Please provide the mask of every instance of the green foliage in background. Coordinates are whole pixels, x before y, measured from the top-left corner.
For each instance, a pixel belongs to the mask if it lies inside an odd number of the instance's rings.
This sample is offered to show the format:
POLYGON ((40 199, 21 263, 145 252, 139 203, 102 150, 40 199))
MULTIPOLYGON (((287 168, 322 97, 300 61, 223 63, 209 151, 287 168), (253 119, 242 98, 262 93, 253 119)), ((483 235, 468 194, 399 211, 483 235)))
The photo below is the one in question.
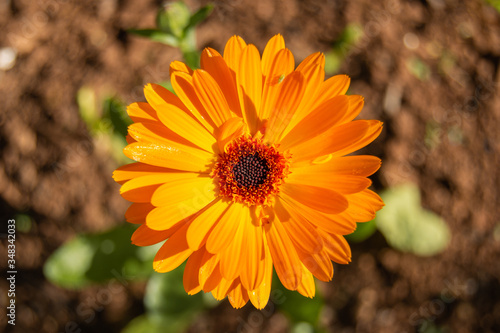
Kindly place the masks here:
POLYGON ((405 252, 411 252, 420 256, 431 256, 442 252, 448 245, 450 238, 450 232, 446 223, 437 215, 430 211, 423 209, 421 205, 419 189, 415 184, 405 184, 385 190, 381 195, 384 201, 386 206, 378 212, 375 221, 378 228, 392 247, 405 252))
POLYGON ((377 212, 375 219, 369 222, 359 223, 355 232, 346 236, 347 240, 352 243, 362 242, 370 237, 378 230, 382 233, 391 247, 404 252, 410 252, 420 256, 431 256, 442 252, 448 245, 450 238, 450 232, 449 228, 442 218, 430 211, 423 209, 421 205, 420 195, 418 187, 413 184, 406 184, 387 189, 380 194, 385 204, 384 208, 377 212))
POLYGON ((104 233, 80 235, 64 244, 51 255, 44 265, 44 273, 48 280, 59 286, 70 289, 78 289, 91 285, 100 284, 113 280, 117 280, 122 283, 144 280, 148 279, 144 300, 145 314, 133 319, 125 328, 123 332, 130 333, 182 332, 190 323, 194 316, 203 310, 220 303, 215 303, 201 293, 191 296, 186 293, 183 286, 183 277, 184 265, 169 273, 155 273, 152 268, 152 261, 161 244, 147 247, 139 247, 131 244, 130 238, 136 226, 126 224, 112 229, 104 233))
POLYGON ((146 313, 132 320, 122 332, 125 333, 170 333, 181 332, 187 328, 195 316, 211 305, 204 301, 203 292, 193 295, 188 295, 185 291, 183 285, 183 273, 185 264, 175 270, 165 274, 161 273, 154 273, 148 281, 144 302, 146 313))
MULTIPOLYGON (((155 273, 152 268, 152 261, 160 245, 146 247, 131 245, 130 238, 136 226, 126 224, 101 233, 79 235, 56 250, 44 264, 44 273, 49 281, 64 288, 76 289, 117 279, 134 282, 147 280, 144 302, 145 313, 131 320, 122 332, 131 333, 182 332, 190 325, 194 317, 203 311, 221 304, 208 294, 201 293, 191 296, 186 293, 183 286, 184 265, 168 273, 155 273)), ((417 186, 408 185, 389 189, 381 195, 387 206, 378 213, 375 220, 358 224, 357 230, 346 238, 351 242, 363 242, 378 230, 384 235, 390 245, 398 250, 411 252, 423 256, 436 254, 443 250, 449 241, 450 233, 445 223, 437 216, 421 207, 419 192, 417 186)), ((104 148, 119 164, 131 162, 121 153, 126 144, 127 127, 131 122, 125 111, 125 104, 113 96, 99 99, 92 88, 82 86, 77 95, 79 111, 98 147, 104 148)), ((182 0, 166 4, 157 14, 155 29, 130 29, 130 33, 180 49, 187 64, 192 68, 199 67, 200 52, 196 49, 195 27, 212 12, 213 6, 205 6, 193 14, 182 0)), ((276 310, 286 315, 290 321, 292 333, 325 333, 318 320, 324 307, 324 300, 320 290, 316 290, 316 296, 312 299, 304 297, 295 291, 290 291, 283 287, 278 278, 273 276, 273 292, 280 292, 280 301, 276 303, 276 310)), ((336 73, 347 57, 359 43, 363 35, 363 28, 356 24, 349 24, 326 55, 325 72, 330 75, 336 73)), ((420 59, 412 58, 407 65, 410 71, 420 79, 425 80, 430 74, 430 70, 420 59)), ((428 145, 440 144, 434 133, 435 128, 429 127, 428 145)), ((172 91, 171 82, 162 82, 163 86, 172 91)))
POLYGON ((126 112, 125 104, 117 98, 113 97, 106 97, 99 100, 94 89, 84 86, 77 92, 77 102, 80 115, 86 124, 89 131, 96 142, 96 147, 111 155, 118 164, 124 164, 132 162, 121 152, 127 143, 125 138, 127 134, 127 128, 131 121, 126 112))
POLYGON ((283 286, 276 274, 274 274, 273 277, 271 297, 270 302, 275 302, 278 309, 280 311, 286 315, 292 325, 292 332, 301 333, 322 333, 323 331, 319 324, 319 318, 324 306, 324 300, 321 291, 316 288, 316 294, 312 299, 304 297, 296 291, 290 291, 283 286))
POLYGON ((32 229, 33 225, 34 225, 33 220, 29 215, 20 213, 14 216, 14 220, 16 221, 16 231, 27 233, 32 229))
POLYGON ((105 282, 114 279, 146 279, 153 271, 151 262, 158 247, 138 247, 131 244, 130 238, 136 226, 126 224, 102 233, 79 235, 61 246, 49 257, 44 266, 44 273, 48 280, 59 286, 72 289, 84 287, 92 284, 105 282))
POLYGON ((353 233, 346 236, 345 237, 349 242, 353 243, 357 243, 362 242, 370 237, 374 234, 377 229, 377 227, 374 220, 372 220, 367 222, 357 223, 357 227, 356 229, 353 233))
POLYGON ((201 8, 192 15, 186 4, 182 1, 176 1, 166 5, 157 13, 156 22, 156 28, 152 29, 131 29, 127 32, 140 36, 171 46, 179 48, 187 64, 192 68, 198 68, 199 64, 200 54, 196 46, 196 42, 195 27, 199 24, 211 13, 213 6, 209 5, 201 8))
POLYGON ((500 0, 486 0, 486 4, 487 3, 493 7, 500 13, 500 0))
POLYGON ((423 81, 428 81, 431 75, 431 70, 427 64, 424 61, 417 57, 410 57, 406 62, 406 66, 410 73, 420 80, 423 81))
POLYGON ((348 24, 344 29, 341 34, 338 40, 333 43, 331 50, 325 53, 325 70, 326 74, 331 75, 335 74, 339 69, 346 58, 352 51, 359 42, 363 36, 363 28, 358 24, 348 24))

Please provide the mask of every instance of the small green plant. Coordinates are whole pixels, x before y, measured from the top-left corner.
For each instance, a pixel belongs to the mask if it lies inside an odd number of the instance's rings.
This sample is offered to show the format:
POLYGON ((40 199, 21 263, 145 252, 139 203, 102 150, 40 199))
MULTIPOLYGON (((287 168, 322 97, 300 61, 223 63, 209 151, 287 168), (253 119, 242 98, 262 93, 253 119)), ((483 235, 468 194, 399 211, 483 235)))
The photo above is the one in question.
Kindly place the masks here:
POLYGON ((131 122, 126 112, 126 108, 123 102, 116 98, 108 96, 101 100, 99 100, 94 90, 90 87, 84 86, 77 92, 77 102, 79 109, 80 115, 86 124, 89 131, 95 142, 98 147, 113 156, 114 160, 119 163, 129 163, 131 160, 125 157, 121 152, 127 143, 125 138, 127 134, 127 127, 131 122))
POLYGON ((427 147, 432 150, 436 148, 441 142, 441 138, 442 130, 440 124, 434 121, 429 121, 431 122, 426 123, 426 128, 424 142, 426 146, 427 147))
POLYGON ((200 54, 196 46, 196 41, 195 28, 200 23, 211 13, 213 6, 209 5, 201 8, 192 15, 186 4, 182 1, 176 1, 166 5, 157 13, 156 22, 156 28, 150 29, 131 29, 127 32, 140 36, 171 46, 179 48, 186 62, 191 68, 195 68, 199 67, 199 60, 200 54))
POLYGON ((486 2, 487 3, 493 7, 500 13, 500 0, 485 0, 486 2))
POLYGON ((172 333, 183 332, 189 325, 195 316, 208 307, 214 306, 204 301, 203 293, 189 295, 184 291, 183 282, 183 270, 176 270, 166 274, 154 273, 148 281, 144 298, 145 314, 139 316, 133 319, 125 328, 121 333, 172 333))
POLYGON ((345 27, 340 36, 338 40, 333 43, 331 50, 325 53, 325 72, 330 75, 335 74, 339 69, 346 57, 359 42, 363 36, 363 30, 361 26, 357 24, 350 24, 345 27))
POLYGON ((423 209, 421 205, 419 189, 415 184, 406 184, 387 189, 381 194, 386 206, 378 212, 375 221, 378 229, 384 236, 389 244, 396 249, 406 252, 410 252, 420 256, 431 256, 442 252, 448 245, 450 238, 450 231, 447 225, 439 216, 428 210, 423 209))
POLYGON ((406 63, 406 65, 411 74, 415 76, 417 78, 422 81, 426 81, 430 78, 431 72, 431 71, 428 65, 418 57, 413 57, 409 59, 408 59, 406 63))
POLYGON ((44 266, 44 273, 49 281, 64 288, 77 289, 93 284, 102 283, 121 277, 140 279, 146 279, 153 271, 150 263, 158 247, 138 247, 131 244, 129 238, 136 227, 126 224, 101 233, 79 235, 62 245, 49 257, 44 266))
POLYGON ((354 243, 361 242, 370 238, 378 229, 386 239, 390 246, 398 250, 405 252, 410 252, 420 256, 431 256, 442 252, 448 245, 450 238, 450 230, 442 218, 430 211, 423 209, 421 205, 419 189, 415 184, 406 184, 389 188, 382 192, 381 196, 385 203, 385 207, 377 213, 376 218, 370 222, 358 223, 358 227, 354 233, 346 236, 347 241, 354 243))

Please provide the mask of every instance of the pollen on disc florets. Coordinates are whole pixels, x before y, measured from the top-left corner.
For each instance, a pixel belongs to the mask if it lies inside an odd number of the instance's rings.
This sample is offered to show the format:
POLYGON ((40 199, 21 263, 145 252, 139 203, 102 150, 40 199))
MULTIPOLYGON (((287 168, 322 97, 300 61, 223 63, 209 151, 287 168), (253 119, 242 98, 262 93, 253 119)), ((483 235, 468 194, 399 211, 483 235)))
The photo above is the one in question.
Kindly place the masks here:
POLYGON ((234 202, 245 203, 249 205, 258 204, 268 204, 271 199, 279 192, 279 187, 288 174, 289 157, 281 153, 272 145, 268 145, 262 142, 262 140, 241 136, 228 145, 225 152, 219 155, 219 158, 215 165, 212 175, 218 183, 219 187, 219 195, 229 198, 234 202))

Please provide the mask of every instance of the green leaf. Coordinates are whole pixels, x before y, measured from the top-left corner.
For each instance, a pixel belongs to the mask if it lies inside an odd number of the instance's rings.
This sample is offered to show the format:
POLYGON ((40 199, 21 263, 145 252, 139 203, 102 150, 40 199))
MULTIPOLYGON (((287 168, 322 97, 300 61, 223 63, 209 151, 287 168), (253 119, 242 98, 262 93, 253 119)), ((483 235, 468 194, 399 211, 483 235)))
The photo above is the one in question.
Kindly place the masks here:
POLYGON ((14 218, 16 222, 16 231, 18 231, 26 233, 30 231, 33 225, 33 220, 29 215, 23 214, 18 214, 14 216, 14 218))
POLYGON ((193 69, 198 68, 199 68, 200 60, 200 55, 198 51, 191 51, 187 52, 183 52, 183 57, 189 67, 193 69))
POLYGON ((158 27, 162 32, 173 35, 179 40, 183 39, 185 29, 190 21, 191 15, 189 9, 186 4, 182 1, 177 1, 175 2, 169 3, 162 9, 158 13, 156 19, 156 23, 158 27))
POLYGON ((417 57, 412 57, 406 61, 406 65, 409 72, 417 78, 422 81, 425 81, 429 79, 431 75, 431 70, 427 64, 424 61, 417 57))
POLYGON ((375 221, 378 228, 391 246, 402 251, 409 252, 422 256, 432 256, 444 250, 448 244, 450 239, 450 232, 448 227, 444 221, 437 215, 421 207, 419 190, 415 184, 407 184, 391 188, 382 193, 381 196, 385 202, 385 206, 382 210, 378 212, 375 221))
POLYGON ((96 107, 96 98, 95 93, 93 89, 89 87, 83 86, 78 91, 76 97, 80 115, 86 124, 89 129, 93 129, 96 125, 99 120, 100 116, 98 111, 96 107))
POLYGON ((95 247, 86 239, 77 237, 54 252, 49 258, 44 265, 44 273, 48 280, 57 285, 68 288, 78 288, 89 284, 90 281, 85 277, 86 271, 90 268, 95 251, 95 247))
POLYGON ((180 333, 184 332, 187 326, 185 321, 179 320, 177 318, 167 317, 154 317, 148 314, 144 314, 146 315, 141 315, 133 319, 122 331, 122 333, 180 333))
POLYGON ((293 327, 291 332, 294 333, 314 333, 314 327, 309 323, 304 322, 300 322, 296 324, 293 327))
POLYGON ((214 6, 210 4, 201 8, 195 13, 190 17, 189 22, 185 28, 184 29, 184 33, 185 33, 189 30, 196 27, 196 26, 208 17, 211 13, 214 7, 214 6))
POLYGON ((130 321, 127 325, 121 332, 124 333, 150 333, 159 332, 162 328, 160 323, 153 322, 147 315, 140 315, 130 321))
POLYGON ((500 0, 486 0, 487 3, 496 9, 496 11, 500 13, 500 0))
POLYGON ((113 127, 113 132, 120 135, 124 138, 126 137, 127 133, 128 126, 132 123, 126 112, 126 107, 121 101, 116 98, 112 97, 107 97, 103 102, 103 117, 110 119, 111 123, 113 127))
POLYGON ((285 288, 274 273, 273 280, 273 286, 276 286, 271 294, 276 293, 278 290, 281 295, 280 299, 284 300, 278 306, 281 311, 286 314, 293 323, 305 322, 315 327, 317 325, 320 313, 323 307, 324 301, 322 296, 317 288, 315 297, 311 299, 303 296, 296 291, 292 291, 285 288))
POLYGON ((201 293, 193 295, 188 295, 185 291, 183 285, 183 275, 184 267, 182 266, 168 273, 156 273, 152 275, 148 283, 144 300, 146 308, 150 314, 162 317, 165 316, 173 316, 178 317, 187 316, 189 317, 203 308, 204 301, 201 293))
MULTIPOLYGON (((194 295, 188 295, 185 291, 183 285, 183 273, 184 269, 184 265, 168 273, 154 273, 149 280, 144 298, 144 302, 147 312, 147 319, 142 318, 140 324, 150 329, 146 332, 173 332, 182 332, 189 324, 194 316, 203 309, 205 303, 201 293, 194 295)), ((140 329, 136 332, 143 332, 140 329)))
POLYGON ((374 221, 375 220, 372 220, 368 222, 357 223, 357 229, 351 234, 345 236, 346 239, 350 242, 358 243, 363 241, 371 237, 376 230, 376 225, 374 221))
POLYGON ((325 72, 328 74, 333 74, 337 72, 347 56, 361 39, 363 36, 363 28, 358 24, 348 24, 344 29, 340 35, 338 40, 333 43, 332 49, 325 54, 325 72))
POLYGON ((175 91, 172 85, 171 81, 164 81, 157 83, 171 92, 175 94, 175 91))
POLYGON ((147 38, 153 41, 159 42, 174 47, 178 47, 179 43, 177 37, 171 34, 155 29, 129 29, 128 32, 139 36, 147 38))
POLYGON ((94 283, 101 283, 115 278, 136 279, 147 278, 152 272, 152 261, 155 253, 150 253, 148 257, 145 257, 141 248, 131 244, 130 239, 135 227, 126 223, 103 233, 80 235, 62 245, 49 257, 44 266, 44 272, 48 280, 60 286, 67 288, 79 288, 94 283))

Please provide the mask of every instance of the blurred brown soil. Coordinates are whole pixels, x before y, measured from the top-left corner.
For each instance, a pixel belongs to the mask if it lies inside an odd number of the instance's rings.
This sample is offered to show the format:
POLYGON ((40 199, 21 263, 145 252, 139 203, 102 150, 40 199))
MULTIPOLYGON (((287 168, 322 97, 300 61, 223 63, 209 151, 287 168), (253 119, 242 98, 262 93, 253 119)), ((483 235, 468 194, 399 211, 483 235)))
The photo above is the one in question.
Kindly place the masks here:
MULTIPOLYGON (((328 332, 413 332, 430 325, 442 326, 448 332, 500 332, 500 233, 499 229, 500 141, 500 14, 482 1, 431 0, 427 1, 298 1, 228 0, 214 1, 215 9, 210 18, 198 28, 199 47, 211 46, 220 51, 231 35, 238 34, 262 50, 267 40, 276 33, 282 33, 297 62, 316 51, 326 52, 348 23, 360 23, 365 35, 348 54, 339 72, 351 75, 352 83, 349 93, 364 95, 366 104, 361 118, 383 120, 385 129, 380 138, 362 152, 383 158, 383 167, 373 178, 375 190, 406 182, 416 182, 420 187, 424 207, 442 216, 451 229, 453 239, 444 253, 428 259, 392 250, 378 232, 366 242, 353 245, 353 262, 347 266, 337 266, 333 282, 318 284, 327 302, 320 320, 328 332), (410 70, 425 64, 418 79, 410 70)), ((142 299, 144 284, 132 284, 104 305, 96 301, 96 295, 110 286, 98 286, 79 291, 66 291, 46 281, 42 271, 43 263, 54 250, 77 233, 99 231, 122 223, 127 204, 119 195, 119 186, 112 181, 111 174, 116 165, 93 140, 79 115, 75 97, 81 86, 89 86, 102 95, 112 93, 127 103, 143 100, 142 88, 145 83, 167 80, 169 62, 182 58, 177 50, 128 35, 125 29, 152 27, 160 1, 103 0, 97 1, 46 0, 42 1, 13 0, 0 2, 0 47, 14 47, 18 52, 15 67, 0 73, 0 202, 2 222, 19 213, 30 215, 35 222, 28 233, 18 233, 17 243, 17 321, 15 327, 8 325, 5 316, 0 317, 0 327, 7 332, 118 332, 133 318, 143 312, 142 299)), ((281 314, 272 312, 261 313, 259 322, 251 305, 237 312, 225 302, 193 322, 190 332, 287 332, 290 328, 288 320, 281 314)), ((6 279, 0 280, 2 305, 6 305, 6 279)), ((192 0, 187 2, 194 10, 209 2, 192 0)), ((2 241, 2 253, 6 253, 6 242, 2 241)), ((0 265, 5 270, 6 258, 0 265)))

